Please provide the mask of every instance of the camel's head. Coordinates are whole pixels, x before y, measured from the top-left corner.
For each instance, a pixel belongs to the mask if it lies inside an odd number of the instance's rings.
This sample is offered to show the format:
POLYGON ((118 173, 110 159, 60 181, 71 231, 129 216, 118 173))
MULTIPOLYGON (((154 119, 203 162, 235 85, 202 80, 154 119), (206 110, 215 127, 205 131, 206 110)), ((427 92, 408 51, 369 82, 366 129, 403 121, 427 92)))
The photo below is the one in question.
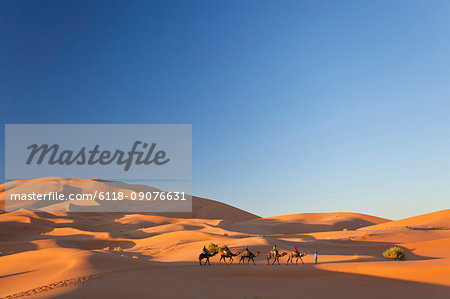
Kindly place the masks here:
POLYGON ((279 255, 282 256, 284 256, 288 254, 287 252, 283 252, 279 255))
POLYGON ((261 254, 260 250, 259 252, 258 250, 254 255, 255 257, 261 254))

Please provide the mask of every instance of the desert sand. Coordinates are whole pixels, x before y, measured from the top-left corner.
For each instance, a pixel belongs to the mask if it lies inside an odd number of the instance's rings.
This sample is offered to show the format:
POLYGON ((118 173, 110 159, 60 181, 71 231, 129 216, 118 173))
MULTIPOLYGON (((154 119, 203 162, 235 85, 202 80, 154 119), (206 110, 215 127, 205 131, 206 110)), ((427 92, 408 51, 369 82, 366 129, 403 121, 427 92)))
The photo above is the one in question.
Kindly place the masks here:
MULTIPOLYGON (((52 298, 317 298, 446 298, 450 293, 450 209, 395 221, 357 213, 306 213, 264 218, 217 201, 196 197, 192 198, 193 212, 157 214, 133 213, 71 212, 69 205, 67 212, 54 212, 46 206, 46 211, 32 212, 22 209, 12 212, 4 212, 5 188, 15 188, 19 185, 13 182, 1 186, 0 207, 0 297, 15 298, 26 296, 52 298), (211 243, 228 246, 232 252, 243 251, 247 245, 252 252, 262 252, 255 258, 256 264, 238 264, 239 256, 234 257, 233 264, 219 263, 219 255, 210 258, 212 266, 200 266, 198 260, 202 247, 211 243), (280 258, 280 265, 267 265, 266 257, 273 244, 277 244, 280 252, 291 252, 294 246, 308 253, 298 265, 286 265, 287 256, 280 258), (382 251, 396 244, 405 250, 406 260, 396 261, 383 258, 382 251), (319 263, 314 265, 312 252, 319 250, 319 263)), ((53 182, 60 189, 83 188, 87 181, 58 178, 44 179, 53 182)), ((87 180, 91 189, 112 190, 108 182, 100 180, 87 180)), ((128 190, 142 187, 120 183, 120 188, 128 190)), ((29 187, 39 189, 39 180, 34 180, 29 187)))

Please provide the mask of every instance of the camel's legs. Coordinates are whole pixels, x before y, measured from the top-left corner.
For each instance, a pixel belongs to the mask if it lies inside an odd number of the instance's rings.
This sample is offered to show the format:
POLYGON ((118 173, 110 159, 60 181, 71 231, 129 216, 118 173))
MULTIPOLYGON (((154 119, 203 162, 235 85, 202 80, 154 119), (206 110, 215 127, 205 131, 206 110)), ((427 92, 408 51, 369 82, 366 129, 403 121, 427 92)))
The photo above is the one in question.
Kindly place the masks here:
POLYGON ((300 259, 302 263, 303 265, 304 263, 301 257, 300 258, 300 259))
POLYGON ((253 257, 252 256, 252 260, 254 264, 255 266, 256 264, 253 257))
POLYGON ((200 258, 199 261, 200 266, 202 266, 202 263, 200 258))

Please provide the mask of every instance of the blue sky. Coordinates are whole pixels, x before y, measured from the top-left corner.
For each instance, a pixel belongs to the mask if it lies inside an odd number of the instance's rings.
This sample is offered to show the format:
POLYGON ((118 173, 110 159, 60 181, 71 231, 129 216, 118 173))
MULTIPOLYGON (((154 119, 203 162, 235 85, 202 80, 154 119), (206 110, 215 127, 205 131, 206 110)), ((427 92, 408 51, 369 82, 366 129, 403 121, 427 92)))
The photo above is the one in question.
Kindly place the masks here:
MULTIPOLYGON (((263 216, 305 212, 336 211, 356 211, 395 219, 448 208, 450 200, 450 2, 441 1, 0 1, 0 30, 3 41, 0 46, 0 116, 3 123, 191 123, 193 127, 193 194, 231 204, 263 216)), ((1 130, 1 175, 4 180, 4 131, 1 130)))

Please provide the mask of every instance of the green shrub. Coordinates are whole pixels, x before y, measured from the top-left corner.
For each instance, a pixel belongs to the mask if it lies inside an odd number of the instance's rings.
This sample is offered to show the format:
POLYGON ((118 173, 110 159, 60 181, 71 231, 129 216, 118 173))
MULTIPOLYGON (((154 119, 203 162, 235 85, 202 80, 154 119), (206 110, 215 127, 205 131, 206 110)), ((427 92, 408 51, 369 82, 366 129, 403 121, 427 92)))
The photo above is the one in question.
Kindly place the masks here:
POLYGON ((217 244, 211 243, 207 246, 209 247, 207 248, 211 254, 213 254, 219 252, 219 248, 217 244))
POLYGON ((403 249, 399 247, 395 246, 392 247, 388 249, 383 252, 383 256, 387 258, 399 260, 404 260, 405 258, 405 254, 403 249))

